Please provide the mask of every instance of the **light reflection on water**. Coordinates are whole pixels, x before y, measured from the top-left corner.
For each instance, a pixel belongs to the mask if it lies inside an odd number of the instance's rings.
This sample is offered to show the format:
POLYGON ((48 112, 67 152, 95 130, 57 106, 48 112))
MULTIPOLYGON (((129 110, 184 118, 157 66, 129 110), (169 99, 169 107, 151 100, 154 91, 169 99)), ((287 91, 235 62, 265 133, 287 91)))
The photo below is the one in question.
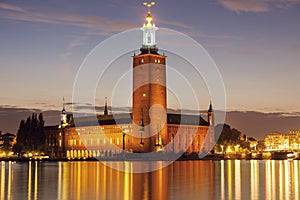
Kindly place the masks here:
MULTIPOLYGON (((148 199, 162 200, 165 199, 198 199, 299 199, 299 193, 300 189, 299 184, 299 161, 277 161, 271 160, 263 161, 253 160, 249 161, 231 160, 223 161, 186 161, 176 162, 169 166, 158 171, 146 173, 126 173, 115 170, 106 166, 99 162, 33 162, 23 163, 1 162, 0 176, 0 199, 114 199, 135 200, 148 199)), ((118 162, 117 165, 122 168, 132 169, 134 162, 118 162)), ((163 162, 156 162, 156 165, 163 166, 163 162)))

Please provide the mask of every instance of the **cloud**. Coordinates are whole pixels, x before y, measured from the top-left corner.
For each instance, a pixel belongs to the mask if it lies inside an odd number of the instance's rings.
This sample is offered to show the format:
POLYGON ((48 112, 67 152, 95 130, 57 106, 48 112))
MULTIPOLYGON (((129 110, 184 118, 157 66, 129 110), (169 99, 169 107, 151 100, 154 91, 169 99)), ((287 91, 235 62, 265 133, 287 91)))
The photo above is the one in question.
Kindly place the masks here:
POLYGON ((111 33, 123 31, 132 28, 136 27, 136 25, 128 21, 116 20, 99 16, 91 16, 74 13, 74 14, 70 13, 60 12, 44 12, 44 13, 23 8, 14 6, 7 4, 0 3, 0 8, 4 11, 0 12, 0 17, 6 19, 17 21, 31 22, 36 23, 42 23, 58 25, 65 25, 78 27, 86 29, 89 29, 85 31, 101 32, 103 31, 106 33, 111 33), (11 12, 13 11, 19 11, 17 12, 11 12))
POLYGON ((167 25, 179 27, 187 29, 192 29, 193 27, 189 25, 179 22, 175 21, 168 21, 159 19, 158 22, 159 24, 163 25, 167 25))
POLYGON ((109 36, 113 34, 133 28, 137 27, 137 25, 131 22, 122 20, 116 20, 100 16, 94 16, 75 13, 65 12, 61 11, 47 12, 42 12, 38 10, 33 10, 32 8, 20 7, 15 6, 8 4, 0 3, 0 18, 15 21, 48 24, 53 25, 70 26, 82 28, 82 32, 81 36, 74 36, 66 48, 65 52, 61 55, 65 63, 66 69, 67 71, 72 65, 69 60, 69 56, 71 56, 73 49, 77 47, 85 44, 90 35, 103 36, 109 36))
POLYGON ((300 5, 300 0, 271 0, 269 1, 273 2, 275 7, 282 9, 288 9, 298 5, 300 5))
POLYGON ((5 10, 13 11, 18 12, 25 12, 25 10, 23 8, 16 6, 4 3, 1 3, 0 1, 0 9, 5 10))
POLYGON ((231 35, 224 34, 216 35, 207 34, 199 32, 191 31, 186 31, 184 32, 187 36, 188 35, 191 37, 199 37, 203 38, 216 39, 224 40, 231 39, 237 39, 239 40, 243 38, 231 35))
POLYGON ((239 13, 242 12, 265 12, 269 11, 269 7, 266 0, 220 0, 221 5, 228 9, 229 10, 239 13))
POLYGON ((266 12, 270 11, 272 7, 276 7, 280 9, 288 9, 300 4, 300 0, 219 0, 220 4, 227 9, 233 11, 237 13, 244 12, 256 12, 254 13, 262 12, 266 12))

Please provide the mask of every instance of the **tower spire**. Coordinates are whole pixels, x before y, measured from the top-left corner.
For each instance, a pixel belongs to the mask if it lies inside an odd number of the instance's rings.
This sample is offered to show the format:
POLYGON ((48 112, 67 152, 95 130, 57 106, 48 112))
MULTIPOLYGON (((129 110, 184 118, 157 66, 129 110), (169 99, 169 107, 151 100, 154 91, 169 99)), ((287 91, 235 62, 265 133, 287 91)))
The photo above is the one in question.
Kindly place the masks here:
POLYGON ((105 104, 104 115, 108 115, 108 111, 107 102, 107 97, 105 97, 105 104))
POLYGON ((146 22, 141 29, 143 32, 143 43, 142 48, 149 48, 154 47, 156 46, 155 39, 155 31, 158 30, 158 29, 152 21, 153 17, 152 19, 150 8, 154 5, 155 5, 155 2, 149 2, 151 3, 144 2, 143 5, 147 6, 148 10, 146 18, 146 22))
POLYGON ((63 109, 65 109, 65 98, 63 96, 63 109))
POLYGON ((210 103, 208 111, 207 110, 208 122, 209 126, 214 126, 214 111, 212 105, 212 101, 210 98, 210 103))
POLYGON ((61 126, 64 127, 67 125, 68 125, 67 120, 67 113, 65 109, 65 99, 63 96, 63 108, 61 114, 61 126))
POLYGON ((212 103, 211 97, 210 99, 210 103, 208 112, 213 112, 212 103))

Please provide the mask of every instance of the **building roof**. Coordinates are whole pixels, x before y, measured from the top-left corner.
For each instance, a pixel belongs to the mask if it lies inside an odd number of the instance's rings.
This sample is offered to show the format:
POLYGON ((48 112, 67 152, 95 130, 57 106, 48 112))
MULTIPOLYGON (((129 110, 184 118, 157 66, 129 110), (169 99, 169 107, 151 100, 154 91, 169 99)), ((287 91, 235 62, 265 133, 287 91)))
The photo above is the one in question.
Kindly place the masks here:
MULTIPOLYGON (((76 126, 92 126, 105 125, 126 124, 131 124, 132 122, 132 114, 130 113, 123 113, 125 114, 105 115, 98 115, 96 121, 94 116, 92 116, 76 118, 75 119, 76 126)), ((170 124, 177 124, 199 126, 208 126, 208 122, 204 120, 201 116, 183 114, 185 115, 168 113, 167 116, 167 123, 170 124)), ((45 128, 52 129, 58 128, 58 124, 57 126, 49 126, 45 128)), ((71 125, 70 123, 69 126, 73 127, 75 126, 74 121, 71 125)))

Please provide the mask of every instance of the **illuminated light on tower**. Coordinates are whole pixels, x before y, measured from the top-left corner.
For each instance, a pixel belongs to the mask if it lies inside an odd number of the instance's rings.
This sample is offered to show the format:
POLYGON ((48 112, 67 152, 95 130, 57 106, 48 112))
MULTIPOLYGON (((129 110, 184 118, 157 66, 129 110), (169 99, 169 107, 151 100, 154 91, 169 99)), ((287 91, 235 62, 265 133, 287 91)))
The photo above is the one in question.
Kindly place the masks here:
POLYGON ((140 54, 133 56, 133 94, 132 117, 134 125, 133 127, 133 131, 137 137, 140 133, 140 127, 142 120, 144 125, 143 132, 143 145, 135 148, 138 152, 147 152, 156 151, 163 148, 161 147, 168 142, 167 136, 166 111, 167 106, 166 87, 166 56, 159 54, 156 46, 155 37, 155 31, 159 29, 153 24, 153 19, 151 15, 150 8, 155 4, 154 2, 143 4, 149 9, 145 19, 146 21, 142 27, 143 37, 142 47, 140 49, 140 54), (141 114, 141 110, 143 110, 143 114, 141 114))
POLYGON ((146 23, 144 23, 143 27, 141 27, 142 32, 143 30, 143 47, 149 48, 150 47, 154 47, 156 46, 155 37, 155 31, 159 30, 158 29, 152 21, 153 20, 151 14, 150 9, 154 4, 155 6, 155 2, 151 2, 151 3, 144 2, 144 5, 148 7, 148 15, 146 17, 146 23))
POLYGON ((61 114, 61 126, 64 127, 68 125, 67 120, 67 113, 65 107, 65 99, 63 96, 63 108, 61 114))

